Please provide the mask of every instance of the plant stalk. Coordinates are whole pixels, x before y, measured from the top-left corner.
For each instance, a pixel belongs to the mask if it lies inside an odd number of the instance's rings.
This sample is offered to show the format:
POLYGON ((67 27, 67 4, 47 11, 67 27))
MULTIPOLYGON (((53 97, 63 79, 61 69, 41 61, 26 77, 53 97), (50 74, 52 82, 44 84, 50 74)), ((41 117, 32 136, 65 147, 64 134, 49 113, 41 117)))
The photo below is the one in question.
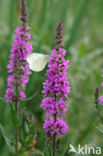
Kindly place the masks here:
MULTIPOLYGON (((16 141, 16 146, 15 150, 16 156, 18 156, 18 142, 19 132, 19 128, 17 124, 16 126, 16 139, 15 137, 16 141)), ((18 102, 17 97, 15 103, 16 116, 18 117, 18 102)))
MULTIPOLYGON (((53 137, 53 156, 55 156, 56 150, 56 132, 53 137)), ((55 114, 54 117, 54 122, 56 122, 57 116, 57 114, 55 114)))

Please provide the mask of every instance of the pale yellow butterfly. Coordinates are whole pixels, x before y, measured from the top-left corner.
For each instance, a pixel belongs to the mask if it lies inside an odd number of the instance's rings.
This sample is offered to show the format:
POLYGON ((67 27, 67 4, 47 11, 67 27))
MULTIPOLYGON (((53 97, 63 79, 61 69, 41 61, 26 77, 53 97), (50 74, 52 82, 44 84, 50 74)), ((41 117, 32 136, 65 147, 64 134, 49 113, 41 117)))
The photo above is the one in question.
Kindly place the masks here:
POLYGON ((49 55, 45 55, 40 53, 31 53, 33 54, 29 54, 26 59, 29 65, 29 68, 32 70, 36 72, 42 71, 45 67, 48 62, 49 58, 49 55))

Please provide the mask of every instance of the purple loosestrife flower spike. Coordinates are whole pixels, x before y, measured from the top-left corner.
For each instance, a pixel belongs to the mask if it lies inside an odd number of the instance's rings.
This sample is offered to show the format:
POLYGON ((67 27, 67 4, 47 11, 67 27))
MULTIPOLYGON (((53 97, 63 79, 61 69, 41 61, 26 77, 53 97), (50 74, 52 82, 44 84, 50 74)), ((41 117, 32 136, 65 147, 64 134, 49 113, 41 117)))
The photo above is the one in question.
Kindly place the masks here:
POLYGON ((94 100, 96 101, 94 101, 96 105, 97 110, 98 109, 99 99, 99 88, 96 88, 94 93, 94 97, 95 99, 94 100))
POLYGON ((28 25, 28 13, 26 5, 26 1, 24 0, 22 0, 21 9, 21 19, 22 25, 24 28, 25 30, 25 26, 28 25))
MULTIPOLYGON (((99 119, 100 119, 102 124, 103 124, 103 118, 101 114, 101 109, 100 105, 102 104, 103 106, 103 96, 100 96, 100 93, 99 88, 96 88, 94 94, 94 99, 95 97, 94 101, 95 99, 94 103, 95 102, 98 115, 99 119)), ((103 71, 103 70, 101 71, 102 73, 103 71)), ((101 87, 103 87, 102 84, 101 87)), ((103 78, 103 73, 102 76, 103 78)))
MULTIPOLYGON (((99 99, 99 104, 103 104, 103 96, 100 96, 99 99)), ((101 84, 101 87, 103 87, 103 81, 101 84)), ((100 71, 103 73, 103 69, 100 71)), ((103 74, 101 75, 103 78, 103 74)))
POLYGON ((29 76, 31 73, 29 69, 29 67, 26 61, 26 56, 32 52, 32 46, 29 42, 30 38, 30 34, 28 33, 29 29, 28 22, 28 15, 27 11, 26 4, 25 0, 22 0, 21 13, 21 20, 22 24, 18 29, 17 27, 15 31, 14 40, 15 40, 13 45, 12 46, 11 53, 9 57, 10 58, 9 63, 7 67, 8 69, 8 73, 10 74, 7 80, 7 83, 8 87, 6 91, 5 98, 6 98, 6 102, 15 102, 15 99, 18 100, 24 99, 26 96, 25 97, 25 92, 26 82, 27 84, 29 80, 29 76))
POLYGON ((64 44, 63 33, 63 26, 61 22, 59 22, 57 26, 56 38, 55 45, 55 49, 58 50, 59 50, 60 47, 61 49, 64 48, 64 44))
POLYGON ((69 128, 65 121, 63 121, 62 116, 65 115, 66 109, 66 105, 68 97, 69 92, 70 94, 70 90, 69 83, 67 77, 67 70, 69 66, 69 64, 68 66, 69 60, 65 60, 65 58, 66 50, 62 49, 64 48, 63 37, 63 27, 61 22, 59 22, 57 28, 56 36, 55 47, 52 51, 51 55, 50 56, 48 67, 49 68, 46 72, 47 79, 43 84, 43 90, 44 98, 42 102, 41 106, 45 112, 46 116, 46 120, 44 122, 43 129, 44 127, 46 134, 47 132, 47 136, 52 137, 53 135, 54 139, 54 150, 52 151, 56 151, 55 150, 56 137, 60 138, 61 134, 65 134, 68 132, 68 128, 69 128))

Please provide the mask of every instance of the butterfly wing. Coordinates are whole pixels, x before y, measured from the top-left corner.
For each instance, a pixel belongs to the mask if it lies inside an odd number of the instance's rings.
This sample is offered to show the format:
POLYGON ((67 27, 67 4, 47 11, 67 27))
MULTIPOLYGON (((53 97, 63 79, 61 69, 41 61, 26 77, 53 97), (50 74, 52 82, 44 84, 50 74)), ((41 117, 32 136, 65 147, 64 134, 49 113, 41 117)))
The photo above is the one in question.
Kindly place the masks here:
POLYGON ((49 59, 49 56, 47 55, 42 54, 38 53, 33 53, 27 56, 27 61, 31 70, 38 72, 43 70, 45 67, 49 59))

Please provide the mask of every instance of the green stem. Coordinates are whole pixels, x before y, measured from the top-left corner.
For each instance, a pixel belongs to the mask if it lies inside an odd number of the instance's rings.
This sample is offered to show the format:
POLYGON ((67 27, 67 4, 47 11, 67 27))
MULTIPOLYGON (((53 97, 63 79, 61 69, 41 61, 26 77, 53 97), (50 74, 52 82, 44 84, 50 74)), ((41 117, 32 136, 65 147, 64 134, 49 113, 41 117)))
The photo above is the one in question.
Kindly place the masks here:
MULTIPOLYGON (((18 140, 19 132, 19 128, 16 124, 16 149, 15 150, 16 156, 18 156, 18 140)), ((15 104, 16 114, 18 118, 18 100, 16 98, 15 104)))
MULTIPOLYGON (((53 137, 53 156, 55 156, 56 148, 56 132, 53 137)), ((57 114, 55 114, 54 117, 54 122, 56 122, 57 116, 57 114)))
MULTIPOLYGON (((19 128, 16 124, 16 149, 15 153, 16 151, 16 156, 18 156, 18 138, 19 132, 19 128)), ((18 116, 18 103, 16 99, 15 106, 16 112, 17 118, 18 116)))

